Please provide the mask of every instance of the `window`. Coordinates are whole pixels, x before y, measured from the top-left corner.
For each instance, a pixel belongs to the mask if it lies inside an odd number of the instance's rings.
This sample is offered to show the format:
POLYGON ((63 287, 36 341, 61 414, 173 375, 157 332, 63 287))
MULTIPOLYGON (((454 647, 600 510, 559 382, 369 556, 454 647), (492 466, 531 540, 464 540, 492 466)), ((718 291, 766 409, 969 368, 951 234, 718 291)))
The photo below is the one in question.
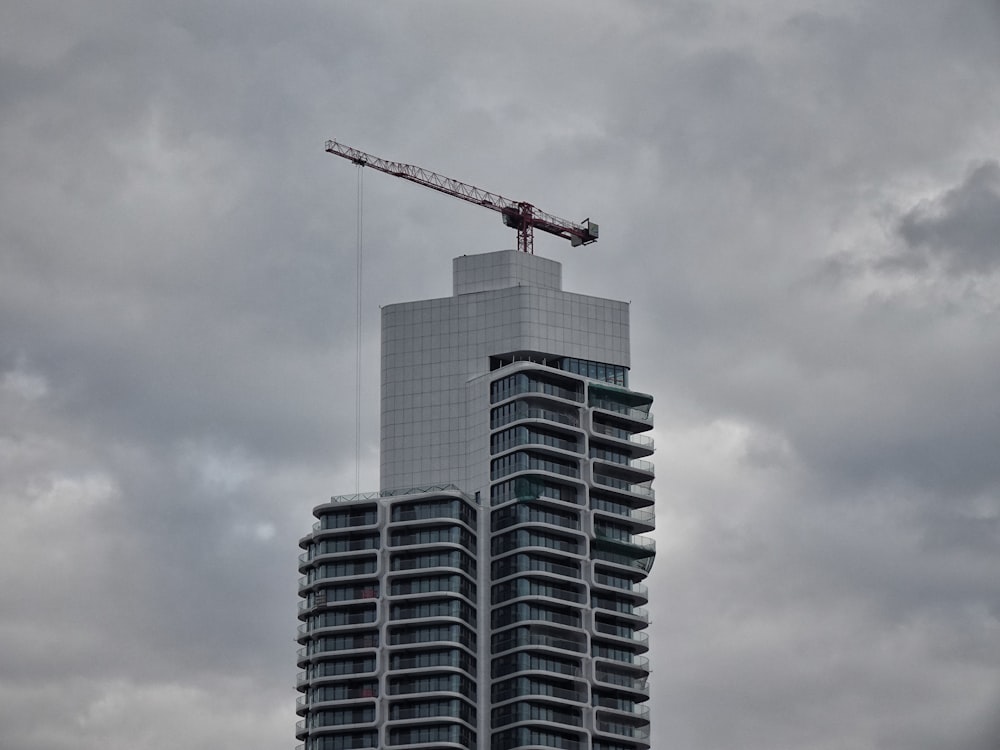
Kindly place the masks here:
POLYGON ((457 568, 465 571, 474 576, 476 575, 476 562, 471 556, 461 550, 442 550, 404 554, 394 553, 391 559, 391 570, 396 571, 443 567, 457 568))
POLYGON ((428 701, 410 702, 394 702, 390 708, 390 720, 422 718, 445 717, 459 718, 471 724, 476 723, 476 710, 463 700, 454 698, 428 701))
POLYGON ((584 634, 574 634, 554 628, 541 627, 536 625, 531 627, 519 627, 494 635, 491 642, 493 653, 497 654, 520 646, 533 645, 544 646, 581 653, 586 652, 585 638, 584 634))
POLYGON ((525 671, 544 671, 571 676, 580 676, 582 672, 580 660, 570 658, 563 658, 522 651, 512 655, 503 656, 493 660, 492 667, 492 677, 496 678, 516 672, 525 671))
POLYGON ((549 377, 545 377, 537 373, 528 373, 520 372, 505 377, 491 383, 491 403, 502 401, 523 393, 535 392, 568 400, 579 402, 583 400, 582 391, 582 383, 559 380, 549 377))
POLYGON ((471 649, 475 649, 476 638, 473 631, 459 624, 450 624, 446 625, 433 625, 418 627, 412 626, 399 626, 390 630, 390 645, 401 645, 442 641, 460 643, 467 646, 471 649))
POLYGON ((551 533, 526 529, 517 529, 494 537, 491 542, 492 554, 497 555, 509 550, 530 547, 540 547, 580 555, 582 546, 580 540, 561 536, 551 533))
POLYGON ((630 455, 627 451, 599 446, 592 446, 589 451, 589 457, 624 465, 628 465, 631 459, 630 455))
POLYGON ((457 574, 442 574, 438 575, 409 578, 393 578, 390 585, 390 595, 397 595, 440 592, 459 593, 470 599, 475 599, 475 586, 468 581, 465 577, 457 574))
POLYGON ((311 595, 313 604, 318 606, 329 602, 346 601, 360 599, 376 599, 379 595, 379 586, 376 581, 338 586, 327 586, 311 595))
POLYGON ((442 674, 411 677, 390 677, 389 690, 390 695, 401 695, 417 693, 446 692, 453 692, 462 694, 472 700, 476 700, 476 690, 475 683, 466 676, 457 674, 442 674))
POLYGON ((308 650, 310 654, 325 652, 331 652, 361 648, 378 647, 378 631, 373 631, 369 633, 322 637, 309 641, 308 650))
POLYGON ((309 714, 307 722, 309 727, 317 727, 334 726, 372 722, 375 718, 375 709, 373 705, 361 708, 350 708, 316 711, 309 714))
POLYGON ((450 667, 459 668, 471 674, 475 674, 476 660, 465 652, 458 649, 451 649, 437 649, 429 651, 413 651, 407 650, 401 653, 393 652, 390 657, 390 669, 395 670, 442 667, 450 667))
POLYGON ((497 505, 515 499, 537 499, 541 497, 549 498, 575 504, 577 503, 577 488, 570 486, 562 485, 549 478, 531 475, 526 475, 494 484, 491 488, 491 505, 497 505))
POLYGON ((519 727, 493 734, 491 741, 491 750, 512 750, 519 747, 540 745, 555 748, 559 750, 582 750, 583 745, 576 735, 537 729, 530 727, 519 727))
POLYGON ((343 683, 312 688, 309 692, 309 700, 314 703, 362 698, 378 697, 379 687, 377 680, 358 683, 343 683))
POLYGON ((443 498, 429 500, 394 504, 391 511, 391 521, 396 522, 440 518, 451 518, 461 520, 471 526, 475 526, 476 520, 476 511, 463 501, 456 498, 447 499, 443 498))
POLYGON ((358 561, 348 561, 322 564, 309 571, 308 578, 310 583, 320 579, 331 578, 336 578, 356 575, 371 574, 376 572, 377 560, 373 557, 358 561))
POLYGON ((364 658, 342 659, 321 662, 310 666, 307 671, 310 678, 356 674, 371 672, 375 670, 376 661, 374 656, 364 658))
POLYGON ((523 419, 540 419, 578 427, 580 422, 577 410, 570 407, 565 407, 561 409, 554 408, 552 404, 534 399, 520 399, 491 409, 491 429, 495 429, 509 423, 523 419))
POLYGON ((527 701, 523 701, 492 710, 492 722, 495 727, 523 721, 536 721, 550 723, 567 724, 573 726, 582 726, 582 711, 578 708, 558 708, 545 704, 540 704, 527 701))
POLYGON ((372 549, 380 549, 380 538, 378 534, 359 536, 353 535, 347 536, 339 536, 333 539, 327 539, 317 542, 314 546, 315 556, 326 554, 372 549))
POLYGON ((527 620, 549 622, 576 628, 583 626, 579 609, 569 608, 564 608, 552 605, 536 604, 529 602, 519 602, 493 610, 492 617, 492 627, 497 628, 527 620))
POLYGON ((514 698, 526 696, 540 696, 556 698, 576 702, 586 702, 586 688, 571 681, 563 680, 540 679, 533 677, 516 677, 493 686, 491 693, 493 702, 498 703, 514 698))
POLYGON ((626 387, 627 383, 628 368, 620 365, 615 365, 587 360, 566 357, 556 361, 555 366, 562 370, 621 386, 626 387))
POLYGON ((493 513, 491 520, 493 532, 516 524, 525 523, 541 523, 559 526, 576 530, 580 529, 579 514, 573 511, 556 510, 542 505, 538 505, 522 502, 498 510, 493 513))
POLYGON ((331 512, 323 513, 320 520, 320 529, 331 529, 346 528, 367 525, 371 525, 376 522, 377 512, 375 508, 371 508, 364 510, 353 509, 347 511, 331 512))
POLYGON ((457 599, 436 599, 409 603, 393 604, 390 608, 390 620, 421 619, 439 617, 452 617, 461 618, 474 627, 476 626, 475 610, 468 604, 457 599))
POLYGON ((372 607, 364 609, 353 608, 349 609, 339 609, 311 615, 308 620, 310 630, 322 628, 369 623, 376 622, 376 610, 372 607))
POLYGON ((455 724, 432 724, 406 728, 391 729, 389 735, 389 745, 420 744, 442 742, 459 743, 470 749, 475 747, 475 733, 465 727, 455 724))
POLYGON ((547 430, 521 425, 506 429, 491 435, 491 453, 496 454, 521 445, 530 444, 542 445, 572 452, 580 452, 578 439, 569 439, 564 435, 547 430))
POLYGON ((466 529, 458 526, 437 526, 428 528, 397 530, 392 532, 390 539, 390 546, 419 545, 439 543, 453 543, 460 544, 475 552, 476 542, 476 536, 466 529))
POLYGON ((529 451, 516 451, 491 461, 491 479, 495 480, 516 472, 525 471, 543 471, 575 478, 580 477, 580 472, 578 462, 570 459, 560 459, 529 451))
POLYGON ((525 597, 548 597, 581 604, 585 598, 584 590, 569 584, 558 584, 542 581, 528 577, 522 577, 493 586, 491 603, 496 604, 516 598, 525 597))
POLYGON ((552 559, 534 554, 528 554, 522 553, 496 561, 492 564, 492 571, 494 579, 502 578, 516 573, 534 571, 546 572, 568 577, 580 579, 581 575, 579 562, 572 564, 563 564, 552 559))
POLYGON ((378 743, 378 731, 369 732, 357 732, 349 734, 339 734, 334 736, 314 737, 308 739, 305 746, 306 750, 357 750, 363 748, 376 748, 378 743))

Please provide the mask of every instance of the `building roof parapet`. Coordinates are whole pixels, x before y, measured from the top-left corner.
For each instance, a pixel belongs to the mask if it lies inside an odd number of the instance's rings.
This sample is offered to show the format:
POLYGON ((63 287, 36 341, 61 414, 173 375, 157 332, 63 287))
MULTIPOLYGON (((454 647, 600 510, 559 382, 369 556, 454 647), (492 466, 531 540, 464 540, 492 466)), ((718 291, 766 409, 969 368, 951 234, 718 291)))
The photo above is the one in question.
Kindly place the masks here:
POLYGON ((329 503, 349 503, 376 500, 388 497, 411 495, 430 494, 438 492, 455 492, 468 497, 459 487, 453 484, 443 484, 423 487, 390 489, 347 495, 341 495, 331 496, 329 503))

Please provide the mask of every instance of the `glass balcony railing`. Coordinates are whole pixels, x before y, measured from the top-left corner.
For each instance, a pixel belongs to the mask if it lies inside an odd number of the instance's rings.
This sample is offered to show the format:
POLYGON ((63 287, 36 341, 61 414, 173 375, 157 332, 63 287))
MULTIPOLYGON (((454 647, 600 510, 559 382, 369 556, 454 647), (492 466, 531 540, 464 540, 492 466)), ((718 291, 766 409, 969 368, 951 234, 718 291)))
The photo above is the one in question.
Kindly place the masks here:
POLYGON ((653 425, 653 417, 648 410, 648 405, 644 408, 640 407, 633 407, 609 399, 601 398, 596 398, 592 396, 590 402, 591 407, 611 412, 625 416, 636 421, 642 422, 649 425, 653 425))
POLYGON ((625 441, 652 451, 655 446, 655 442, 653 438, 647 435, 639 433, 633 433, 627 430, 598 422, 594 422, 593 429, 595 433, 625 441))
POLYGON ((600 732, 644 740, 648 739, 650 735, 650 730, 648 724, 636 725, 629 723, 597 719, 596 726, 600 732))
POLYGON ((595 510, 609 513, 641 523, 652 524, 655 519, 655 514, 653 510, 647 509, 634 509, 621 504, 598 499, 592 500, 592 508, 595 510))
POLYGON ((585 644, 573 640, 551 636, 535 634, 522 634, 512 637, 500 639, 496 642, 496 653, 523 646, 542 646, 580 653, 586 650, 585 644))
POLYGON ((609 487, 650 498, 655 498, 655 493, 653 489, 645 484, 634 484, 622 479, 594 472, 593 480, 597 484, 609 487))
POLYGON ((574 427, 579 427, 579 419, 578 415, 541 408, 532 408, 523 406, 523 402, 514 402, 512 410, 501 407, 494 410, 494 414, 491 418, 491 429, 496 429, 512 422, 527 419, 536 419, 563 424, 574 427))
POLYGON ((644 676, 637 677, 627 674, 597 670, 596 677, 597 681, 633 690, 646 692, 648 689, 648 678, 644 676))
POLYGON ((594 654, 594 658, 607 660, 637 668, 649 672, 649 658, 634 654, 609 654, 604 655, 600 654, 594 654))
POLYGON ((506 685, 495 691, 493 695, 493 702, 499 702, 515 698, 534 697, 551 697, 574 702, 583 702, 587 700, 586 691, 582 689, 571 689, 554 686, 546 683, 533 680, 520 681, 513 685, 506 685))
POLYGON ((626 579, 619 578, 600 573, 596 573, 594 577, 595 583, 603 586, 615 588, 644 598, 648 598, 648 588, 645 584, 632 582, 626 579))
POLYGON ((617 626, 612 626, 598 622, 595 627, 598 633, 628 640, 640 645, 648 647, 649 637, 647 633, 640 631, 635 631, 628 628, 617 626))
POLYGON ((648 720, 650 716, 650 706, 643 704, 635 704, 634 702, 616 698, 596 697, 594 703, 595 707, 599 709, 618 711, 643 720, 648 720))

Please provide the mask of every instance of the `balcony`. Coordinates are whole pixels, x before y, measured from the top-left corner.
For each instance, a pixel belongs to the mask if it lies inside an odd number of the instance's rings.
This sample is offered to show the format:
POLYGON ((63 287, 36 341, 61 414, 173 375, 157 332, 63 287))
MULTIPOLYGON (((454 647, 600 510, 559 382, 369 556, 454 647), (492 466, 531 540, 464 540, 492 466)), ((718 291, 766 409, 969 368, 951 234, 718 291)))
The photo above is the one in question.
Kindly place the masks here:
POLYGON ((591 506, 593 510, 607 513, 629 520, 646 527, 651 531, 655 525, 655 511, 645 508, 632 508, 621 503, 612 502, 599 498, 593 498, 591 502, 591 506))
POLYGON ((623 566, 648 573, 651 569, 655 558, 655 551, 646 551, 635 547, 623 546, 604 540, 595 541, 592 558, 597 563, 605 563, 623 566))
POLYGON ((639 724, 635 724, 625 721, 617 721, 604 719, 598 714, 596 725, 597 730, 603 733, 628 737, 640 740, 648 740, 650 736, 650 730, 648 722, 639 724))
POLYGON ((582 653, 586 651, 585 643, 574 640, 541 634, 519 634, 513 637, 498 639, 495 644, 497 653, 524 646, 540 646, 553 648, 576 653, 582 653))
POLYGON ((632 420, 637 421, 649 426, 653 426, 653 416, 643 409, 626 406, 609 401, 600 399, 594 399, 591 404, 592 408, 600 409, 620 415, 625 416, 632 420))
POLYGON ((581 687, 575 688, 560 687, 534 679, 520 677, 495 686, 493 693, 493 702, 498 703, 517 698, 554 698, 564 701, 582 703, 587 701, 587 694, 586 689, 581 687))
POLYGON ((641 693, 648 694, 648 676, 636 676, 623 673, 612 672, 598 669, 596 672, 596 681, 641 693))
POLYGON ((628 627, 612 625, 607 623, 597 622, 594 629, 601 635, 626 640, 645 650, 648 650, 649 637, 647 633, 634 630, 628 627))
POLYGON ((610 710, 626 714, 630 717, 644 721, 649 721, 651 712, 649 706, 644 704, 636 704, 632 701, 624 700, 617 698, 599 696, 595 698, 594 706, 602 710, 610 710))
POLYGON ((594 578, 595 584, 627 593, 632 594, 641 599, 648 601, 648 588, 645 584, 632 582, 628 580, 600 573, 595 573, 594 578))
POLYGON ((620 656, 616 655, 605 655, 593 654, 594 658, 613 662, 619 665, 626 665, 649 673, 649 658, 633 654, 624 655, 620 656))
POLYGON ((594 433, 600 435, 627 442, 642 449, 644 453, 653 453, 655 446, 655 442, 653 438, 649 436, 599 422, 594 422, 592 426, 594 433))
POLYGON ((594 472, 593 479, 596 484, 612 488, 651 499, 655 499, 655 491, 645 482, 638 484, 633 484, 626 480, 604 474, 594 472))
POLYGON ((579 428, 579 416, 575 413, 569 413, 543 408, 531 408, 520 401, 514 403, 514 408, 508 409, 501 407, 493 410, 491 418, 491 429, 497 429, 513 422, 524 420, 537 420, 556 423, 579 428))
POLYGON ((595 409, 599 409, 624 418, 639 425, 641 431, 652 426, 653 419, 649 412, 652 401, 652 397, 646 394, 602 385, 591 384, 588 390, 588 404, 595 409))

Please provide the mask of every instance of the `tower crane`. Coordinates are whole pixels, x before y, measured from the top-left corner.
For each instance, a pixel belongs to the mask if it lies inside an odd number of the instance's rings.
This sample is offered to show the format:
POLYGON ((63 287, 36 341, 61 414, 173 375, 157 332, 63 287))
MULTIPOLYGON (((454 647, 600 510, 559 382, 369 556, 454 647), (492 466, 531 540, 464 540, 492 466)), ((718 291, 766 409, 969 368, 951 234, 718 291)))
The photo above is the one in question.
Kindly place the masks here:
POLYGON ((368 166, 379 171, 410 181, 452 196, 499 212, 505 225, 516 229, 518 236, 518 250, 533 254, 533 233, 536 229, 568 239, 573 246, 586 245, 597 241, 599 234, 599 226, 588 219, 578 223, 566 220, 540 211, 530 203, 512 200, 496 194, 416 166, 386 160, 334 141, 328 139, 325 150, 329 153, 347 159, 360 166, 368 166))

